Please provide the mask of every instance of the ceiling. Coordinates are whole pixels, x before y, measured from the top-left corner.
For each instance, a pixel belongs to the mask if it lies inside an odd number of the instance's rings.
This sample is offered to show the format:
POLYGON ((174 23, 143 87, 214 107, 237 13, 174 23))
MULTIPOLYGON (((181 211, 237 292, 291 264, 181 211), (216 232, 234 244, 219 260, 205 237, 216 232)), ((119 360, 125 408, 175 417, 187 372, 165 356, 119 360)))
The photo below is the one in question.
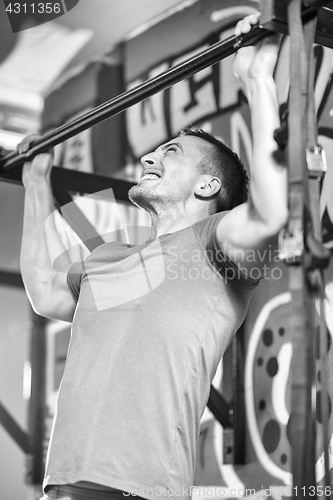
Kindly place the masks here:
MULTIPOLYGON (((5 8, 4 0, 0 0, 0 129, 14 132, 21 130, 25 132, 33 131, 36 126, 43 107, 43 97, 48 90, 58 79, 86 62, 91 58, 109 51, 136 30, 155 23, 175 9, 181 9, 197 0, 79 0, 73 9, 56 19, 41 25, 13 33, 5 8)), ((64 4, 65 0, 59 0, 64 4)))

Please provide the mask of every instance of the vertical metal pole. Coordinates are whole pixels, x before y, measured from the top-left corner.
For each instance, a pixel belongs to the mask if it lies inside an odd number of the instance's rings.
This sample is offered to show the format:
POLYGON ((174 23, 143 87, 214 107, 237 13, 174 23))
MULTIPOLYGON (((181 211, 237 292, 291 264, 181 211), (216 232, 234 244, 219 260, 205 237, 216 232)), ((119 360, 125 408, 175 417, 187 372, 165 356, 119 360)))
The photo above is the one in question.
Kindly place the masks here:
POLYGON ((31 393, 29 409, 28 424, 31 448, 31 454, 27 463, 28 482, 33 485, 37 484, 41 485, 44 473, 44 460, 46 444, 45 443, 45 427, 46 407, 45 403, 46 389, 45 385, 46 375, 46 335, 45 328, 48 320, 32 312, 31 320, 30 342, 31 380, 31 393))
POLYGON ((234 464, 246 464, 246 417, 245 408, 244 385, 244 372, 245 362, 244 349, 245 326, 244 323, 239 329, 231 345, 232 353, 232 385, 233 395, 232 399, 233 415, 234 445, 234 464))

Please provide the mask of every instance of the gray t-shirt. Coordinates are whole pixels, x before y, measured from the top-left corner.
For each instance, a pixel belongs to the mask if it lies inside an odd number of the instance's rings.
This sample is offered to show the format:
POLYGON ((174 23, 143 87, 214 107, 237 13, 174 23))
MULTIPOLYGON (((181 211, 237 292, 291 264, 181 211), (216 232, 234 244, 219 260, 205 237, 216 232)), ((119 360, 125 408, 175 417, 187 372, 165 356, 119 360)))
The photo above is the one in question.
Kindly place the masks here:
POLYGON ((87 481, 134 493, 145 498, 187 498, 193 481, 196 449, 200 420, 209 396, 210 386, 218 364, 227 346, 244 319, 250 299, 257 284, 238 273, 235 265, 223 257, 215 238, 216 226, 223 214, 217 214, 181 231, 164 235, 141 246, 132 246, 120 243, 106 243, 95 249, 83 264, 74 264, 68 275, 68 284, 78 303, 73 322, 72 333, 49 450, 44 486, 87 481))

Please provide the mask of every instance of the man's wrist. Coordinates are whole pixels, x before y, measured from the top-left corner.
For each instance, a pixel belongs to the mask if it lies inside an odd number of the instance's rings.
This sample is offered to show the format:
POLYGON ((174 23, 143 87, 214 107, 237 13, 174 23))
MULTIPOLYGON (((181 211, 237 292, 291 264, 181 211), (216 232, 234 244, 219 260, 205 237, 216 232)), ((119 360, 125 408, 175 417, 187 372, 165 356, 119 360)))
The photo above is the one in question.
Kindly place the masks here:
POLYGON ((249 90, 265 87, 271 88, 275 88, 276 86, 273 76, 268 74, 255 74, 257 75, 252 75, 247 77, 246 81, 244 83, 245 87, 249 90))
POLYGON ((246 90, 246 93, 250 106, 255 99, 256 105, 260 102, 264 102, 265 100, 272 101, 270 100, 277 101, 276 89, 276 85, 273 77, 269 75, 259 76, 249 78, 244 86, 246 90))
POLYGON ((31 191, 35 191, 50 192, 51 194, 52 190, 51 185, 49 180, 44 177, 36 177, 32 179, 30 179, 24 183, 24 185, 26 192, 31 191))

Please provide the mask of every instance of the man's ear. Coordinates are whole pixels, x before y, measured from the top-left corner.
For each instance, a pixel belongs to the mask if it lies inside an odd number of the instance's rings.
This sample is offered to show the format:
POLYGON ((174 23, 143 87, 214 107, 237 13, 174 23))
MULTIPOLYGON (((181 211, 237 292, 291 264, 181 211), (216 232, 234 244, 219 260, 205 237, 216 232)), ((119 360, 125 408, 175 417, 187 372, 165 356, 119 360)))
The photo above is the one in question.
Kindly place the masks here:
POLYGON ((207 198, 213 196, 219 192, 221 188, 221 180, 216 177, 209 174, 201 174, 195 186, 195 194, 200 197, 207 198))

